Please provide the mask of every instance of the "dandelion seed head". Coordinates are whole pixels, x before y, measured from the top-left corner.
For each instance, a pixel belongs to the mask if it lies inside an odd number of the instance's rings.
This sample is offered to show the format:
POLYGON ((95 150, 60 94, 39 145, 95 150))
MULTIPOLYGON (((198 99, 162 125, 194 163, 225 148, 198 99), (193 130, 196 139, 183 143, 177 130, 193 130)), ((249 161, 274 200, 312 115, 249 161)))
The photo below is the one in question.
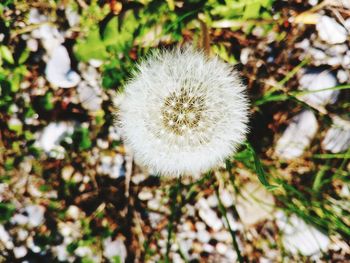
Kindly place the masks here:
POLYGON ((248 101, 245 94, 245 88, 241 83, 237 74, 230 66, 216 58, 208 58, 202 53, 188 47, 184 49, 175 49, 171 51, 155 52, 147 59, 139 64, 138 71, 134 73, 134 78, 125 86, 125 95, 120 107, 120 119, 125 140, 134 152, 135 160, 151 168, 159 174, 177 176, 187 174, 198 174, 211 168, 232 154, 244 139, 247 131, 248 111, 248 101))

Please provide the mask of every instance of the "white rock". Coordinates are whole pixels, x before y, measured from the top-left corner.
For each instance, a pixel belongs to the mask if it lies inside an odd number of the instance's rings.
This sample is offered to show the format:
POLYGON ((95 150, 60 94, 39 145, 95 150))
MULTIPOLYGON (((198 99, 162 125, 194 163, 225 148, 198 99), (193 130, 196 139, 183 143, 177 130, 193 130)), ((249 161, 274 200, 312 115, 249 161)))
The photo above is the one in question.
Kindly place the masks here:
POLYGON ((334 2, 339 4, 338 5, 345 8, 350 9, 350 1, 348 0, 338 0, 334 2))
POLYGON ((343 56, 341 55, 337 55, 339 56, 334 56, 327 59, 327 64, 331 66, 336 66, 341 65, 343 61, 343 56))
POLYGON ((232 238, 229 232, 227 231, 221 231, 213 233, 213 238, 217 240, 217 241, 224 242, 231 242, 232 240, 232 238))
POLYGON ((41 248, 39 246, 35 245, 35 243, 33 237, 34 236, 29 236, 27 240, 26 241, 26 247, 30 249, 31 251, 35 253, 39 253, 41 252, 41 248))
POLYGON ((66 238, 71 237, 75 239, 80 238, 81 234, 80 224, 79 221, 74 221, 76 222, 59 222, 58 225, 59 232, 66 238))
POLYGON ((159 213, 154 212, 150 212, 148 213, 149 217, 150 223, 153 228, 156 228, 163 218, 162 217, 159 213))
POLYGON ((300 42, 295 44, 295 47, 298 48, 305 49, 309 49, 310 47, 310 40, 306 38, 305 38, 300 42))
POLYGON ((184 263, 187 262, 183 260, 180 254, 176 253, 171 253, 172 257, 172 262, 175 263, 184 263))
POLYGON ((124 159, 122 155, 118 154, 117 154, 113 156, 111 156, 105 155, 101 157, 101 163, 102 164, 97 167, 97 171, 102 174, 108 175, 112 178, 115 179, 119 177, 124 175, 123 172, 123 167, 124 159))
POLYGON ((202 247, 203 247, 203 251, 207 252, 208 253, 213 253, 214 251, 214 247, 211 245, 207 243, 204 243, 202 247))
POLYGON ((108 136, 109 140, 114 141, 119 141, 121 139, 121 135, 120 131, 117 127, 113 125, 114 126, 110 126, 108 130, 109 130, 109 132, 108 136))
POLYGON ((216 244, 216 249, 219 254, 223 254, 223 255, 227 252, 227 248, 228 249, 226 244, 220 242, 216 244))
POLYGON ((203 243, 208 243, 211 238, 210 234, 206 230, 202 230, 196 233, 196 234, 198 241, 202 242, 203 243))
POLYGON ((142 173, 136 173, 138 174, 133 174, 132 179, 131 177, 131 181, 135 184, 140 184, 142 182, 146 179, 146 175, 142 173))
POLYGON ((213 208, 218 206, 218 200, 216 195, 211 195, 207 198, 207 202, 210 207, 214 207, 213 208))
POLYGON ((108 149, 109 145, 108 141, 104 140, 100 138, 98 138, 97 141, 97 146, 101 149, 108 149))
POLYGON ((197 237, 197 233, 193 231, 190 230, 186 231, 184 230, 183 232, 179 233, 178 234, 178 238, 183 239, 189 239, 193 240, 197 237))
POLYGON ((43 149, 51 158, 54 153, 54 151, 58 149, 60 143, 65 137, 70 135, 73 134, 74 130, 74 124, 70 122, 66 122, 62 121, 63 122, 53 122, 49 124, 49 125, 45 127, 39 136, 39 138, 36 143, 39 147, 43 149))
POLYGON ((340 83, 346 83, 349 79, 349 73, 347 71, 343 70, 338 70, 337 74, 337 78, 340 83))
MULTIPOLYGON (((237 255, 235 251, 234 252, 232 248, 228 248, 228 250, 227 250, 225 255, 227 259, 228 257, 229 261, 230 262, 237 262, 237 255)), ((259 263, 262 263, 260 259, 259 263)))
POLYGON ((195 206, 199 211, 199 215, 202 220, 210 227, 215 231, 216 231, 220 230, 223 226, 223 224, 221 220, 218 217, 216 213, 213 209, 210 208, 208 200, 204 198, 200 198, 197 202, 195 206))
POLYGON ((75 11, 69 6, 68 5, 66 9, 65 7, 65 14, 67 19, 70 26, 71 27, 77 26, 78 25, 80 21, 80 17, 79 14, 75 11))
POLYGON ((54 250, 57 256, 57 259, 60 261, 67 261, 67 260, 69 256, 69 254, 67 250, 67 246, 66 244, 62 244, 60 245, 59 245, 55 247, 54 246, 54 250))
POLYGON ((287 251, 293 254, 297 254, 299 252, 305 256, 309 256, 322 253, 320 251, 325 251, 330 243, 330 239, 325 235, 312 226, 309 225, 295 215, 293 215, 288 219, 286 215, 282 212, 278 212, 276 216, 277 218, 276 222, 278 227, 282 231, 283 235, 282 240, 284 247, 287 251))
POLYGON ((80 247, 79 247, 74 251, 75 255, 79 256, 80 257, 90 257, 92 254, 92 252, 90 248, 86 246, 82 246, 80 247))
POLYGON ((317 5, 318 4, 318 0, 308 0, 309 4, 313 6, 317 5))
POLYGON ((184 240, 185 239, 180 239, 179 242, 179 247, 182 253, 184 253, 185 257, 188 258, 189 256, 189 251, 192 247, 193 243, 193 240, 192 239, 188 239, 184 240))
POLYGON ((199 215, 202 220, 210 227, 214 230, 212 231, 218 231, 223 227, 223 223, 222 222, 217 215, 215 211, 210 208, 206 209, 201 208, 199 211, 199 215))
POLYGON ((341 55, 348 51, 348 47, 347 44, 339 44, 335 45, 330 46, 332 47, 327 48, 327 50, 326 51, 328 55, 333 56, 341 55))
POLYGON ((185 207, 185 209, 187 216, 191 217, 195 217, 196 213, 196 211, 195 207, 190 204, 186 204, 185 207))
POLYGON ((111 238, 107 238, 109 239, 105 239, 103 243, 104 249, 103 255, 107 258, 111 260, 114 257, 119 256, 120 260, 120 262, 125 262, 127 255, 127 251, 124 243, 122 239, 120 238, 115 239, 117 240, 112 241, 111 238))
POLYGON ((28 223, 28 217, 22 214, 15 214, 11 219, 10 221, 12 224, 25 225, 28 223))
POLYGON ((78 209, 80 208, 74 205, 70 205, 68 208, 66 213, 68 217, 73 218, 71 219, 77 220, 79 219, 79 215, 82 213, 80 209, 78 209))
POLYGON ((21 247, 15 247, 13 248, 13 252, 15 256, 15 258, 20 258, 24 257, 27 253, 27 248, 23 246, 19 246, 21 247))
POLYGON ((102 60, 94 59, 90 59, 89 62, 89 64, 95 68, 99 68, 103 63, 103 62, 102 60))
MULTIPOLYGON (((301 90, 314 91, 329 88, 335 87, 337 84, 337 80, 335 75, 327 70, 315 69, 308 69, 302 76, 299 81, 301 90)), ((320 106, 324 106, 328 104, 334 103, 337 99, 339 91, 333 90, 325 90, 327 91, 316 92, 307 94, 300 97, 304 101, 312 106, 316 107, 320 106)))
POLYGON ((47 24, 43 24, 36 29, 32 31, 31 36, 37 39, 40 39, 45 49, 50 56, 56 48, 61 45, 64 41, 64 37, 58 30, 55 26, 47 24))
POLYGON ((22 241, 26 240, 29 234, 29 232, 27 230, 23 229, 19 229, 17 233, 18 237, 19 240, 22 241))
POLYGON ((271 214, 273 210, 274 205, 274 201, 273 197, 261 184, 253 182, 249 182, 244 185, 241 189, 242 194, 237 197, 236 204, 236 208, 240 218, 242 222, 246 227, 250 227, 260 221, 265 220, 271 218, 271 214))
POLYGON ((142 191, 138 194, 138 198, 143 201, 152 199, 153 198, 153 194, 148 190, 144 190, 142 191))
POLYGON ((70 88, 76 86, 80 81, 80 76, 76 72, 71 69, 71 63, 67 49, 62 45, 58 45, 52 52, 51 57, 47 63, 45 72, 47 80, 52 84, 59 87, 64 88, 70 88))
POLYGON ((234 201, 233 196, 233 194, 229 191, 227 189, 223 189, 220 193, 220 197, 222 204, 226 207, 230 207, 232 206, 234 201))
POLYGON ((93 86, 89 85, 86 81, 82 81, 78 86, 77 90, 79 99, 81 103, 84 108, 90 111, 95 112, 101 109, 102 101, 103 101, 101 95, 102 91, 101 90, 98 86, 93 86))
POLYGON ((45 209, 43 206, 37 205, 30 205, 21 210, 22 212, 27 214, 28 215, 20 214, 16 214, 11 218, 10 222, 13 224, 23 225, 27 225, 27 224, 31 227, 35 227, 39 226, 43 223, 44 219, 44 215, 45 209))
POLYGON ((247 64, 249 56, 251 52, 251 49, 249 48, 244 48, 241 50, 240 59, 240 60, 243 65, 247 64))
POLYGON ((31 8, 29 12, 28 21, 31 24, 37 24, 42 23, 47 21, 47 17, 45 15, 41 14, 37 8, 31 8))
POLYGON ((240 224, 234 219, 233 215, 229 210, 226 215, 227 219, 227 220, 223 217, 222 218, 222 222, 223 220, 226 229, 230 228, 229 227, 227 224, 227 222, 228 221, 229 224, 232 230, 235 231, 239 229, 240 228, 240 224))
POLYGON ((303 154, 305 149, 310 145, 312 140, 317 132, 318 126, 317 120, 313 112, 309 110, 304 110, 293 118, 287 128, 277 142, 276 146, 275 153, 279 158, 286 159, 291 159, 299 157, 303 154))
POLYGON ((147 204, 148 208, 152 210, 157 211, 160 209, 161 205, 159 201, 160 200, 154 199, 152 199, 148 201, 147 204))
POLYGON ((7 249, 13 249, 14 245, 12 241, 12 239, 8 232, 6 230, 3 225, 0 224, 0 241, 4 244, 7 249))
POLYGON ((350 67, 350 51, 347 51, 345 55, 344 54, 342 64, 345 68, 349 69, 350 67))
POLYGON ((32 52, 36 52, 38 49, 38 45, 39 45, 37 40, 32 38, 27 41, 27 45, 28 49, 32 52))
POLYGON ((318 32, 318 34, 321 39, 329 44, 335 44, 344 43, 347 39, 347 32, 345 28, 341 25, 333 18, 326 16, 321 16, 319 19, 318 23, 316 24, 316 28, 318 32))
POLYGON ((308 51, 310 53, 314 60, 321 61, 325 60, 327 57, 326 53, 322 50, 315 48, 309 48, 308 51))
POLYGON ((322 142, 322 145, 324 149, 332 152, 333 153, 337 153, 345 151, 349 149, 350 145, 350 122, 342 119, 338 117, 334 117, 336 118, 333 118, 333 122, 332 126, 327 132, 325 137, 322 142))
POLYGON ((350 196, 350 187, 346 185, 343 185, 341 190, 339 194, 344 200, 347 200, 350 196))
POLYGON ((30 205, 24 208, 28 215, 28 224, 32 226, 32 227, 36 227, 41 225, 43 223, 44 219, 45 207, 38 205, 30 205))
MULTIPOLYGON (((350 30, 350 18, 349 18, 345 20, 344 25, 347 30, 350 30)), ((349 4, 350 6, 350 1, 349 4)), ((348 0, 344 0, 346 1, 348 0)))
POLYGON ((197 231, 202 231, 206 229, 206 225, 202 222, 201 221, 197 221, 195 224, 195 227, 197 231))

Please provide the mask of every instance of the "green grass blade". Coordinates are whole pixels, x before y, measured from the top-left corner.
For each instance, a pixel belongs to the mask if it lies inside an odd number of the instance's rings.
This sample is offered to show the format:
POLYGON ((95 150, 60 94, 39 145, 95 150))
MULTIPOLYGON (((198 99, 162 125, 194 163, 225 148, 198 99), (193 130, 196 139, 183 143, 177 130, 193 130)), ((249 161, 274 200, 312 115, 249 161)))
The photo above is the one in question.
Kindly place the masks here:
POLYGON ((258 178, 262 184, 266 187, 266 189, 270 191, 274 190, 278 188, 278 186, 274 185, 272 185, 268 182, 266 174, 260 161, 260 160, 252 146, 248 143, 246 143, 246 145, 254 160, 255 170, 257 174, 258 178))

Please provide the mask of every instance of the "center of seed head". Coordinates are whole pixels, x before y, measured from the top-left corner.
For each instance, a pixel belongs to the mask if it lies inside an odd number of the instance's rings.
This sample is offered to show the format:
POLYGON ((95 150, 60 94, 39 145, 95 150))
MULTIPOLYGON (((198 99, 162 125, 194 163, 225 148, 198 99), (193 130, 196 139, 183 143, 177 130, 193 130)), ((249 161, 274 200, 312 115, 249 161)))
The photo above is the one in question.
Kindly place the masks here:
POLYGON ((163 123, 166 129, 179 136, 180 136, 188 132, 190 132, 200 124, 201 117, 203 112, 205 108, 204 104, 204 100, 202 97, 191 94, 183 89, 181 89, 180 92, 172 92, 169 96, 165 98, 163 106, 161 111, 163 123))

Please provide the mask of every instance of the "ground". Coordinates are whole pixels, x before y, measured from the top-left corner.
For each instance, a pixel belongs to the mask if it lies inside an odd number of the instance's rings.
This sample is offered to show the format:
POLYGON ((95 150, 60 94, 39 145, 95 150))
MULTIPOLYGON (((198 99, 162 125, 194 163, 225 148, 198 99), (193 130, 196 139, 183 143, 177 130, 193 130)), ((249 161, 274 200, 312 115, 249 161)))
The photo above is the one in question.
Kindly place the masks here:
POLYGON ((327 1, 236 0, 144 1, 25 1, 7 0, 0 5, 0 262, 302 262, 345 262, 350 260, 349 156, 350 152, 349 78, 350 74, 350 6, 347 0, 327 1), (124 87, 137 63, 152 50, 182 45, 191 43, 234 66, 239 71, 251 102, 248 139, 233 156, 218 167, 198 177, 175 178, 158 176, 134 162, 129 148, 124 146, 121 132, 115 122, 115 115, 124 87))

